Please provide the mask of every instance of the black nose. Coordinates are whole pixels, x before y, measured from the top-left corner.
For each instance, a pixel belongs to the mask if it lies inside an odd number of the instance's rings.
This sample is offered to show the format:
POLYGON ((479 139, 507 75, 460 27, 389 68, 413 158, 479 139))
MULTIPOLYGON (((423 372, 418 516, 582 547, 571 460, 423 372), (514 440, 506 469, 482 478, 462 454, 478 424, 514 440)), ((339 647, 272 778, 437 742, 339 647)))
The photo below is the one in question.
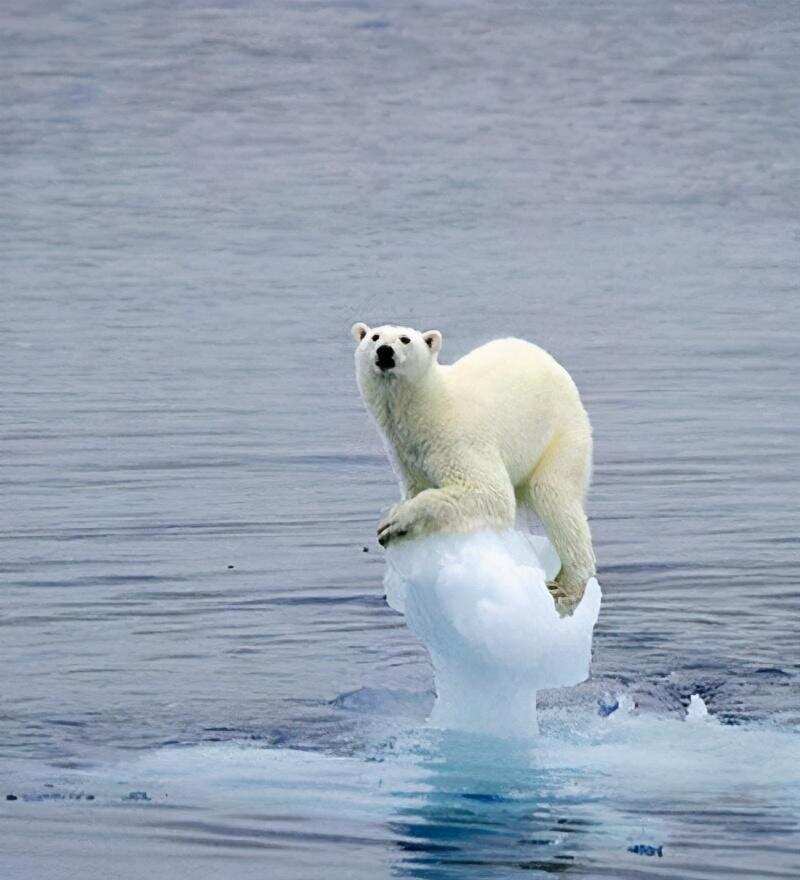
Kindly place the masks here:
POLYGON ((380 345, 376 351, 376 363, 379 368, 384 371, 395 366, 394 355, 393 349, 387 345, 380 345))

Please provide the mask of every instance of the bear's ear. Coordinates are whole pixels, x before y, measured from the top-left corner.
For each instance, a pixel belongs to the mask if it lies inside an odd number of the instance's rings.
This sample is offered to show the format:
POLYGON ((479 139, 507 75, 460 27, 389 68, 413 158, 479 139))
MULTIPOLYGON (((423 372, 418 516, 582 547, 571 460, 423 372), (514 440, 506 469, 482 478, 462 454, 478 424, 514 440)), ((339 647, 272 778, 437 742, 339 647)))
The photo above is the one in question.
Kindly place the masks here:
POLYGON ((427 331, 422 334, 423 339, 434 354, 438 353, 442 346, 442 334, 436 330, 427 331))
POLYGON ((353 325, 351 329, 351 334, 356 342, 360 342, 369 331, 368 325, 358 322, 353 325))

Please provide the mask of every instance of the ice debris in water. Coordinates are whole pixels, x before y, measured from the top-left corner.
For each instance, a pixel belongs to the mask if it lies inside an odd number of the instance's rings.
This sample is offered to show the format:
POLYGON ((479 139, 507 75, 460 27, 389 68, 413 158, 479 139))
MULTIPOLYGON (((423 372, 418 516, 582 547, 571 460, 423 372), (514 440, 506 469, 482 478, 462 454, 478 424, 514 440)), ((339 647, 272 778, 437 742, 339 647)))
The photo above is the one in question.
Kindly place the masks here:
POLYGON ((628 847, 628 852, 639 855, 652 856, 658 856, 660 859, 663 855, 663 846, 655 846, 644 844, 637 844, 632 846, 628 847))
POLYGON ((514 738, 537 732, 536 693, 538 689, 574 685, 588 678, 593 630, 600 610, 601 590, 596 578, 590 578, 583 598, 571 616, 560 618, 545 583, 557 574, 560 563, 548 539, 511 530, 500 533, 488 531, 465 535, 432 535, 391 545, 387 551, 387 567, 384 582, 389 606, 405 615, 408 626, 429 650, 435 673, 437 697, 430 721, 436 727, 467 730, 514 738))
POLYGON ((710 718, 708 710, 706 705, 702 698, 697 694, 693 694, 690 698, 690 703, 687 709, 686 716, 686 721, 697 721, 710 718))
POLYGON ((598 714, 602 717, 607 717, 609 716, 619 709, 619 700, 608 694, 604 694, 601 698, 598 699, 598 714))
POLYGON ((602 717, 609 717, 619 710, 621 714, 633 714, 637 709, 637 703, 628 694, 620 693, 615 696, 605 692, 597 701, 598 709, 598 715, 602 717))

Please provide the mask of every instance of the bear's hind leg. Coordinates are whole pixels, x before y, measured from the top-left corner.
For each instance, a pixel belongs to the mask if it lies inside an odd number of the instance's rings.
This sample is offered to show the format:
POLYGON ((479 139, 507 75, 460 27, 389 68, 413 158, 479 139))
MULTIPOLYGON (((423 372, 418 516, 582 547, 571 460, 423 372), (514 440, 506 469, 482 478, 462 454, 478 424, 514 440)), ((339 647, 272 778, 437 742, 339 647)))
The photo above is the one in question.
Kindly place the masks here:
POLYGON ((588 579, 595 574, 595 559, 589 527, 585 511, 585 496, 591 464, 591 442, 579 441, 572 445, 567 441, 561 440, 550 447, 536 469, 528 485, 524 500, 532 507, 540 519, 562 563, 553 592, 556 599, 566 599, 560 604, 570 610, 581 600, 588 579))

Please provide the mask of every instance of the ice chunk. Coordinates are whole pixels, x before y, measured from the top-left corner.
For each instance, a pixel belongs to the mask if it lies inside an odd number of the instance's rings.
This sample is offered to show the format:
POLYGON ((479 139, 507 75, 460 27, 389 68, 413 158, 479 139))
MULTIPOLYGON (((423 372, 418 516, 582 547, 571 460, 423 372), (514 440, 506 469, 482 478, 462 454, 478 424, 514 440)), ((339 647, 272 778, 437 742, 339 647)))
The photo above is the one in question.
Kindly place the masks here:
POLYGON ((488 531, 467 535, 433 535, 389 545, 385 583, 388 604, 405 615, 409 627, 428 648, 435 671, 437 698, 430 721, 435 726, 483 732, 508 737, 523 737, 536 732, 536 690, 573 685, 588 678, 593 630, 599 613, 602 592, 595 578, 591 578, 581 602, 570 617, 560 618, 546 584, 559 570, 558 558, 547 539, 510 530, 500 533, 488 531))
POLYGON ((706 704, 698 694, 693 694, 690 698, 690 703, 687 709, 686 718, 687 721, 698 721, 710 718, 706 704))
POLYGON ((639 855, 650 856, 658 856, 659 859, 663 856, 663 848, 661 845, 657 846, 642 844, 637 844, 628 847, 628 852, 639 855))

